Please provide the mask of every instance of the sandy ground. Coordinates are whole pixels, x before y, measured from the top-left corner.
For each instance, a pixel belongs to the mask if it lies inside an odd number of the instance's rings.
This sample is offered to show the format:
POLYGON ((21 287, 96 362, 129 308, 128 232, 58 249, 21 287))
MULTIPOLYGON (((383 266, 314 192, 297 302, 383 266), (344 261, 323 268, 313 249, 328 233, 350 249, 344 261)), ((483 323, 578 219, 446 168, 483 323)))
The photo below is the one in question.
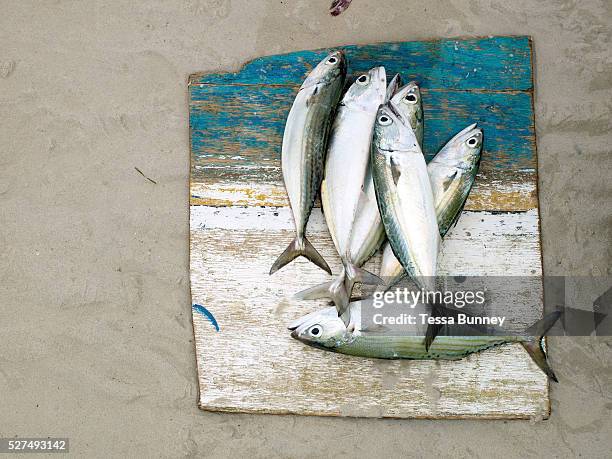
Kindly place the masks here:
POLYGON ((422 2, 403 0, 356 0, 346 13, 335 19, 326 14, 330 0, 22 1, 0 1, 0 436, 50 435, 71 437, 72 452, 82 457, 271 456, 294 457, 325 456, 500 456, 609 457, 612 446, 612 339, 551 338, 551 358, 562 383, 552 386, 552 417, 547 421, 395 421, 212 414, 198 410, 188 277, 188 189, 189 157, 186 80, 191 72, 237 69, 242 62, 260 55, 350 43, 496 34, 532 34, 536 47, 537 125, 545 273, 552 274, 610 275, 612 263, 612 51, 612 3, 608 0, 437 0, 422 2), (158 183, 150 183, 134 170, 135 165, 158 183))

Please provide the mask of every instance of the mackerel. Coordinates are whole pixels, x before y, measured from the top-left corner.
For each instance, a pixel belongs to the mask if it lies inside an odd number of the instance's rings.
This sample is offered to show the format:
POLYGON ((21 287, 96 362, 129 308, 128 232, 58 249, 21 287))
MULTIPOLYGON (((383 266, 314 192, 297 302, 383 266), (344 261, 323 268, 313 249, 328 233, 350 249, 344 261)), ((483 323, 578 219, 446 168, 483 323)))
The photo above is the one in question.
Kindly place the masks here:
MULTIPOLYGON (((345 95, 339 107, 333 127, 329 145, 324 178, 321 191, 323 211, 334 243, 343 263, 343 269, 339 277, 333 280, 297 293, 296 297, 300 299, 310 299, 331 298, 336 305, 340 315, 346 309, 353 284, 357 281, 377 284, 382 281, 376 276, 360 268, 364 261, 361 244, 354 239, 371 236, 368 218, 373 217, 379 220, 369 164, 373 128, 378 108, 396 91, 399 84, 399 74, 394 77, 387 88, 386 73, 384 67, 377 67, 358 77, 345 95), (374 205, 367 208, 368 199, 374 205)), ((380 238, 383 234, 383 228, 374 228, 380 238)))
POLYGON ((406 271, 419 287, 433 291, 440 239, 434 204, 433 193, 424 157, 413 130, 407 120, 396 112, 391 105, 380 107, 375 125, 371 156, 373 181, 382 221, 390 244, 394 253, 406 271))
MULTIPOLYGON (((473 123, 458 133, 441 149, 427 166, 433 193, 435 210, 440 234, 442 238, 458 220, 464 207, 477 175, 479 167, 483 142, 483 132, 473 123)), ((380 275, 389 285, 393 285, 403 277, 404 271, 400 263, 395 256, 389 243, 384 245, 380 275)))
POLYGON ((340 98, 346 77, 347 65, 343 51, 336 51, 331 53, 313 69, 301 86, 288 116, 283 137, 281 162, 284 182, 288 195, 295 225, 296 237, 274 263, 270 271, 271 275, 299 256, 303 256, 321 268, 331 274, 331 270, 323 258, 305 237, 306 228, 322 179, 326 148, 334 113, 340 98))
MULTIPOLYGON (((493 335, 479 336, 440 336, 427 348, 424 342, 424 327, 419 324, 402 327, 401 333, 392 331, 383 325, 374 328, 362 327, 361 310, 363 301, 350 302, 347 312, 350 316, 348 325, 339 317, 334 306, 307 315, 295 321, 288 326, 292 337, 310 346, 324 350, 360 357, 383 359, 446 360, 459 360, 470 354, 506 344, 520 343, 532 359, 546 375, 554 381, 558 381, 547 360, 542 344, 545 333, 553 326, 559 316, 558 311, 545 317, 532 326, 536 336, 497 336, 493 335)), ((427 305, 421 304, 417 308, 425 313, 431 312, 427 305)), ((417 312, 413 310, 412 315, 416 317, 417 312)))

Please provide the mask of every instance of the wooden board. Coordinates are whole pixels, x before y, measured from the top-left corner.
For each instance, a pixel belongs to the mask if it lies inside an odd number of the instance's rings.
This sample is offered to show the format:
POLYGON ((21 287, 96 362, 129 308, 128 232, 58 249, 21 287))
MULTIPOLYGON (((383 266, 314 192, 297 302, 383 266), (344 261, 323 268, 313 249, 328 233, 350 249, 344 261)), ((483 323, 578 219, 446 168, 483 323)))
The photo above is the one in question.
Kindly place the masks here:
MULTIPOLYGON (((284 122, 298 88, 307 73, 329 50, 316 50, 259 58, 247 64, 237 73, 197 74, 190 77, 191 185, 191 282, 193 303, 205 306, 194 308, 194 326, 200 388, 200 407, 209 410, 244 412, 347 416, 418 418, 507 418, 548 417, 548 381, 519 346, 503 346, 456 362, 388 361, 370 360, 329 353, 307 347, 290 338, 284 326, 299 316, 324 306, 322 302, 298 302, 291 298, 295 292, 329 279, 325 273, 302 259, 269 277, 270 266, 292 238, 292 220, 281 176, 280 151, 284 122), (210 315, 214 316, 218 330, 212 325, 210 315)), ((352 74, 383 64, 389 74, 400 73, 404 81, 417 80, 422 88, 425 116, 425 152, 429 159, 456 132, 474 121, 484 128, 485 140, 481 171, 459 223, 444 240, 439 274, 540 276, 542 271, 538 208, 531 47, 528 37, 496 37, 492 38, 393 43, 345 47, 352 74)), ((309 238, 337 273, 341 265, 319 209, 314 210, 308 229, 309 238)), ((524 311, 525 323, 532 323, 541 314, 542 283, 530 283, 531 296, 517 307, 524 311)), ((380 257, 376 255, 366 266, 376 272, 380 257)))

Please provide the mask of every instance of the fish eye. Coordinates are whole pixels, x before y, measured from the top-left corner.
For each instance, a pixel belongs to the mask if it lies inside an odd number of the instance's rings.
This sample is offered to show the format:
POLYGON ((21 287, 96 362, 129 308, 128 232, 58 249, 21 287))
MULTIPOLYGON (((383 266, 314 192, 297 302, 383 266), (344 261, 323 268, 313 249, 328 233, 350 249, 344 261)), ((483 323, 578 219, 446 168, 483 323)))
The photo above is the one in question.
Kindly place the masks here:
POLYGON ((326 62, 326 64, 333 65, 337 63, 338 61, 338 60, 335 56, 331 56, 326 62))
POLYGON ((412 93, 408 93, 404 99, 407 103, 414 104, 416 104, 418 100, 416 94, 411 92, 412 93))
POLYGON ((390 117, 384 114, 383 114, 379 116, 378 120, 379 124, 384 126, 388 125, 392 123, 392 121, 390 117))
POLYGON ((476 147, 478 145, 479 141, 478 137, 474 136, 467 140, 467 145, 472 148, 476 147))
POLYGON ((309 334, 314 337, 318 337, 322 334, 322 330, 320 326, 321 325, 313 325, 309 330, 309 334))
POLYGON ((367 84, 369 82, 369 78, 368 75, 361 75, 356 81, 358 84, 363 85, 367 84))

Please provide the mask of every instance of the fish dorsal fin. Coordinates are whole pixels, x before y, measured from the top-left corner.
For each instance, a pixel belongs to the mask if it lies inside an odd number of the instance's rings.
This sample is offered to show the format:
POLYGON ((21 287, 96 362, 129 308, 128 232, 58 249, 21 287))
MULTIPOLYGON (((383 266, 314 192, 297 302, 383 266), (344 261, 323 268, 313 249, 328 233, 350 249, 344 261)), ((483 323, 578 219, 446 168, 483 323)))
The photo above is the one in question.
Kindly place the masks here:
POLYGON ((392 156, 390 156, 390 164, 392 176, 395 185, 397 185, 399 181, 401 174, 401 170, 399 162, 392 156))
POLYGON ((361 333, 365 333, 380 334, 384 333, 390 330, 390 328, 386 326, 379 324, 374 324, 361 329, 361 333))
POLYGON ((457 176, 458 175, 458 171, 455 169, 452 174, 449 174, 445 179, 443 183, 443 188, 446 192, 454 180, 457 176))
POLYGON ((366 192, 366 191, 363 186, 359 197, 356 213, 358 215, 364 211, 364 209, 367 209, 373 203, 372 199, 373 197, 375 201, 375 196, 372 196, 366 192))
POLYGON ((306 107, 310 107, 310 105, 314 102, 313 98, 314 99, 318 92, 318 85, 315 85, 313 90, 306 100, 306 107))

